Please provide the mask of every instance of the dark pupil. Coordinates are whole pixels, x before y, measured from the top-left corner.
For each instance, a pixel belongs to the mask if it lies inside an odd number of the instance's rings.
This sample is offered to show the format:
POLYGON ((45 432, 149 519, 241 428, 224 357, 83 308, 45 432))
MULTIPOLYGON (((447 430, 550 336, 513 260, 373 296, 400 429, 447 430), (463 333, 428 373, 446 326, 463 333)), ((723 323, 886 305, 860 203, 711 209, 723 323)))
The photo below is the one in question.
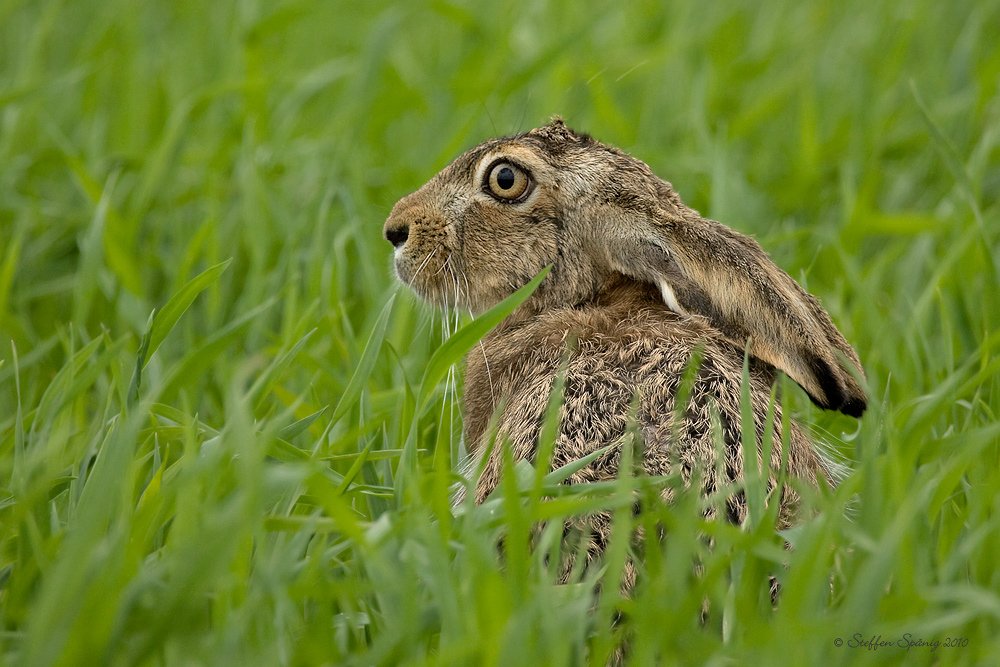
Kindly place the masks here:
POLYGON ((507 167, 503 167, 497 175, 496 180, 499 187, 504 190, 507 190, 514 186, 515 176, 511 168, 507 167))

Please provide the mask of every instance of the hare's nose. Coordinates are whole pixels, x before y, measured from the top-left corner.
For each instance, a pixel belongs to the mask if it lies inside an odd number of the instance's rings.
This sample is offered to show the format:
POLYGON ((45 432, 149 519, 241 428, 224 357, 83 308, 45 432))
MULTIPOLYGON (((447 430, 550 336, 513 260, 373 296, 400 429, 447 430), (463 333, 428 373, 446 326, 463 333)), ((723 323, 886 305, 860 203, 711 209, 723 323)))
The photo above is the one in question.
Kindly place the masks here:
POLYGON ((383 232, 384 237, 397 249, 401 247, 407 241, 409 232, 409 227, 407 223, 402 221, 395 221, 391 219, 386 222, 383 232))

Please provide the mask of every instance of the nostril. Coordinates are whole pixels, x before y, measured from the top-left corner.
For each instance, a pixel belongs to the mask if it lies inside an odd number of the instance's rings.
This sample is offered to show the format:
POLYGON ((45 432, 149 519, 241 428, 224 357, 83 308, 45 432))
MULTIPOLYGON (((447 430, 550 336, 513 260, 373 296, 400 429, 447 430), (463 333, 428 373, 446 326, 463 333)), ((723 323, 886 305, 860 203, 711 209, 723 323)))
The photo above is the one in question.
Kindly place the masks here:
POLYGON ((408 239, 408 225, 404 225, 400 227, 387 228, 384 232, 384 237, 397 249, 403 245, 408 239))

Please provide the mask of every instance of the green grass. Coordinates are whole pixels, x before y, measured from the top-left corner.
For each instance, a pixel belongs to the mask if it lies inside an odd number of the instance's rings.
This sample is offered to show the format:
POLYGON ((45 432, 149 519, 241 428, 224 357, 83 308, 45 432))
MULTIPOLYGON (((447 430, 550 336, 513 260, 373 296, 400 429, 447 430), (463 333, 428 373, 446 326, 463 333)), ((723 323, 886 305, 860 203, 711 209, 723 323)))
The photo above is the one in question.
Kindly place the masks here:
POLYGON ((1000 652, 1000 157, 1000 2, 880 2, 613 3, 163 2, 7 0, 0 13, 0 665, 601 665, 621 634, 629 634, 635 664, 990 665, 1000 652), (873 400, 861 422, 815 410, 796 388, 785 392, 790 409, 854 463, 838 490, 808 497, 815 516, 792 531, 790 552, 765 513, 748 529, 702 522, 695 497, 630 518, 627 495, 642 479, 541 500, 554 484, 521 469, 488 506, 449 511, 450 466, 461 451, 453 362, 467 336, 441 352, 441 319, 395 285, 380 228, 391 206, 464 149, 487 137, 537 127, 553 114, 645 160, 702 213, 758 237, 777 262, 821 298, 865 364, 873 400), (561 547, 550 527, 527 548, 532 524, 600 505, 619 509, 618 533, 603 566, 559 587, 544 558, 561 547), (616 585, 632 522, 666 526, 666 540, 644 545, 642 582, 633 600, 620 600, 616 585), (887 640, 965 638, 963 647, 851 647, 855 634, 887 640), (765 590, 772 574, 784 590, 775 610, 765 590), (504 563, 495 547, 506 533, 504 563))

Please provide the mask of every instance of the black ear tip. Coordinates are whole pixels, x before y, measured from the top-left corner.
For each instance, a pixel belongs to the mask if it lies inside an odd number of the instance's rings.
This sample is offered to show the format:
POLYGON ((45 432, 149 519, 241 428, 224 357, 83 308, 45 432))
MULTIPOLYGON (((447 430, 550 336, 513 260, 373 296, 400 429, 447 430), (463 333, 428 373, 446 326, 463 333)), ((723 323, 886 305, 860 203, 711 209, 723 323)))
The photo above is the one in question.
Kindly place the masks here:
POLYGON ((851 417, 860 418, 867 408, 867 403, 865 398, 861 397, 856 397, 840 400, 836 402, 829 401, 824 398, 818 398, 807 392, 807 393, 814 404, 823 409, 839 411, 851 417))
POLYGON ((866 398, 861 390, 855 390, 849 385, 845 387, 842 383, 841 373, 847 374, 841 369, 837 369, 821 357, 814 355, 803 355, 808 357, 811 370, 823 393, 822 398, 810 395, 814 403, 825 409, 834 409, 856 418, 861 416, 866 408, 866 398))

